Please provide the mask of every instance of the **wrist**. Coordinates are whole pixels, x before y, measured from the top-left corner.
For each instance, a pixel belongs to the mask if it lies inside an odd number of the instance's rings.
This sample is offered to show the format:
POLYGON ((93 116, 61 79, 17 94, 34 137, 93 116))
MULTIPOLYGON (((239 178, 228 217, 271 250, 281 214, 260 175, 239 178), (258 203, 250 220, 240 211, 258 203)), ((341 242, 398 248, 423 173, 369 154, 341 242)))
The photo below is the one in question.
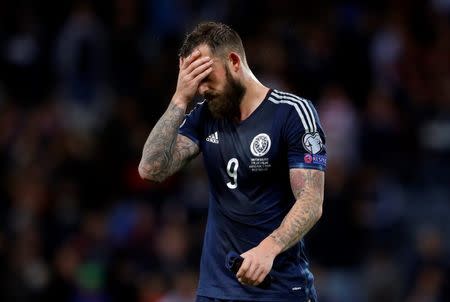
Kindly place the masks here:
POLYGON ((188 101, 184 98, 175 94, 172 98, 171 103, 179 108, 186 110, 188 103, 188 101))
POLYGON ((282 250, 282 249, 276 241, 272 236, 267 236, 260 244, 261 246, 271 254, 274 258, 283 251, 282 250))

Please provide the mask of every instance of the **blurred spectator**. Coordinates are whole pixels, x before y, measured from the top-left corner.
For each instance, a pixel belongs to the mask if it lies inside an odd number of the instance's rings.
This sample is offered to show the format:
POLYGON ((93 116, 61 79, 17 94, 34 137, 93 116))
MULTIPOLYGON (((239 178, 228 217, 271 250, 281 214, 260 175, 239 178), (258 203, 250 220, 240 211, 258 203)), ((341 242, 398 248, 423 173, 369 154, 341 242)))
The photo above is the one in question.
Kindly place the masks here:
POLYGON ((444 250, 441 234, 437 229, 431 226, 424 226, 417 230, 415 241, 415 248, 409 268, 409 278, 406 289, 406 301, 445 301, 448 297, 448 270, 449 266, 448 259, 448 254, 444 250))
POLYGON ((384 22, 377 30, 374 35, 372 40, 370 52, 372 67, 374 74, 374 81, 375 85, 388 89, 392 89, 398 82, 398 72, 397 65, 399 57, 401 56, 404 48, 404 15, 397 11, 388 12, 384 22))
POLYGON ((322 125, 327 135, 327 145, 330 150, 328 157, 333 167, 344 170, 341 173, 347 174, 359 166, 359 157, 360 145, 359 138, 362 134, 358 132, 359 126, 359 122, 356 110, 353 106, 350 100, 341 87, 334 85, 330 85, 324 89, 323 95, 319 102, 318 110, 322 125))
POLYGON ((384 301, 388 302, 401 301, 401 295, 403 288, 404 281, 402 278, 400 267, 395 263, 396 259, 390 254, 389 250, 380 250, 372 252, 368 259, 363 275, 364 276, 367 300, 371 302, 374 301, 384 301))
POLYGON ((20 104, 26 107, 32 107, 39 103, 44 95, 48 94, 47 87, 48 71, 45 67, 45 57, 39 23, 31 8, 23 6, 17 9, 13 29, 9 34, 4 42, 3 47, 0 47, 0 61, 4 62, 2 79, 5 83, 5 87, 9 95, 14 99, 15 103, 20 104))
POLYGON ((68 301, 74 296, 75 292, 76 273, 80 263, 80 256, 74 246, 68 243, 64 244, 55 252, 53 268, 47 289, 43 297, 42 301, 49 301, 53 299, 55 301, 68 301))
POLYGON ((139 299, 136 301, 143 302, 156 302, 160 300, 164 295, 166 291, 166 283, 162 275, 163 274, 153 274, 155 275, 144 276, 140 283, 139 292, 139 299))
POLYGON ((107 54, 105 33, 99 21, 96 17, 92 6, 89 1, 80 0, 76 1, 69 17, 67 21, 64 25, 58 37, 55 52, 55 62, 62 96, 65 102, 65 108, 68 126, 78 129, 88 129, 96 126, 101 121, 100 116, 105 113, 105 99, 104 98, 105 90, 107 54))
POLYGON ((175 274, 173 290, 169 292, 160 299, 159 302, 187 302, 194 301, 196 296, 196 289, 198 277, 196 275, 193 271, 182 271, 175 274))
POLYGON ((141 64, 143 57, 140 48, 141 39, 139 36, 139 30, 138 26, 139 18, 139 1, 132 0, 115 0, 115 15, 113 33, 111 39, 110 49, 111 53, 111 77, 115 92, 121 96, 135 96, 138 92, 142 70, 141 64))

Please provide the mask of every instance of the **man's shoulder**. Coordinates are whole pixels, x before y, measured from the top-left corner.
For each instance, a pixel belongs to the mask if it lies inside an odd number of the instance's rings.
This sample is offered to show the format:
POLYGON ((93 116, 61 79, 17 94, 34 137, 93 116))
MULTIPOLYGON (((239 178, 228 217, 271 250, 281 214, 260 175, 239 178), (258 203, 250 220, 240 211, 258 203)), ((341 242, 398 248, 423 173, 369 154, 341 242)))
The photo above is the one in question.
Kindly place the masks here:
POLYGON ((313 132, 317 130, 316 120, 317 118, 317 113, 311 101, 307 99, 292 93, 283 91, 277 89, 273 89, 271 94, 269 100, 282 110, 286 122, 296 123, 300 123, 306 131, 311 131, 313 132))
POLYGON ((290 103, 301 104, 309 103, 309 105, 312 105, 310 100, 307 99, 303 97, 293 93, 281 90, 276 89, 272 89, 270 96, 271 99, 277 101, 283 101, 279 103, 281 104, 285 104, 289 105, 290 103))
POLYGON ((288 111, 295 111, 304 110, 313 111, 314 107, 311 101, 305 98, 289 92, 273 89, 268 99, 273 103, 277 105, 282 109, 288 111))

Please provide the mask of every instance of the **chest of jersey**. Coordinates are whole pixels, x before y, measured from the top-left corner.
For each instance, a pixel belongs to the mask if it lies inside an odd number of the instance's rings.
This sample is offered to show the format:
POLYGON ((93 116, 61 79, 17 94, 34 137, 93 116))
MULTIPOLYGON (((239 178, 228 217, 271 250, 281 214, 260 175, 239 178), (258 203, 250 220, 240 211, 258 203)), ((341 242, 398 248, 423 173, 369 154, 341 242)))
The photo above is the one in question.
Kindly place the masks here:
POLYGON ((269 114, 265 114, 261 112, 239 124, 223 121, 218 121, 208 124, 202 149, 205 162, 212 185, 217 189, 221 187, 233 190, 238 190, 242 192, 250 193, 260 187, 261 184, 274 179, 279 173, 281 167, 287 168, 283 160, 287 157, 282 155, 286 153, 281 138, 280 127, 269 114))

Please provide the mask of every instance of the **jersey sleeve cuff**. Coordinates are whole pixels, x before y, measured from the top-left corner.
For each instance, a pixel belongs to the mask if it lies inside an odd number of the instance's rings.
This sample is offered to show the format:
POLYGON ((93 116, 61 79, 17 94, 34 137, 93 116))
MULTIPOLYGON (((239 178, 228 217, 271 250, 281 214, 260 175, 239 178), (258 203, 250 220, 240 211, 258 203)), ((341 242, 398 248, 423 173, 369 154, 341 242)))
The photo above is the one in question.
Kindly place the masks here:
POLYGON ((292 163, 294 164, 289 164, 289 168, 292 169, 298 168, 307 169, 312 169, 316 170, 325 171, 326 169, 326 167, 322 165, 309 164, 303 163, 292 163))
POLYGON ((200 146, 198 138, 194 135, 190 133, 185 131, 179 130, 178 132, 179 134, 189 138, 190 139, 197 145, 200 146))

